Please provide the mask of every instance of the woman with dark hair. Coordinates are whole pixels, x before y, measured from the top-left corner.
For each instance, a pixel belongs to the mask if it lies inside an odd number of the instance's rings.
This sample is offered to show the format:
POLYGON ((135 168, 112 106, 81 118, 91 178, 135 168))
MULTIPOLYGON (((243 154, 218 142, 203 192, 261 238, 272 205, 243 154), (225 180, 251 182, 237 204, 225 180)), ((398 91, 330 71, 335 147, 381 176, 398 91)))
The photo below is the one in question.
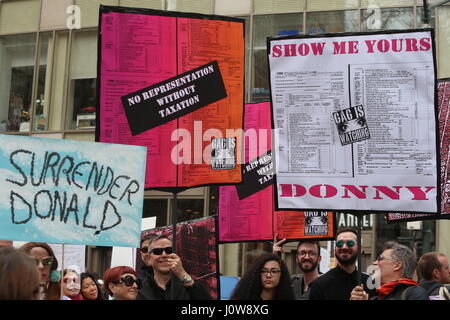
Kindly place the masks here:
POLYGON ((93 274, 85 272, 86 273, 81 273, 80 280, 81 278, 81 293, 82 295, 85 300, 103 300, 102 292, 100 287, 97 281, 97 279, 93 274))
POLYGON ((76 270, 70 269, 65 269, 63 273, 63 300, 84 300, 84 298, 81 293, 80 280, 80 276, 76 270))
POLYGON ((33 300, 37 298, 38 291, 39 277, 35 262, 32 258, 12 247, 0 247, 0 300, 33 300))
POLYGON ((259 256, 238 283, 231 296, 230 300, 295 300, 294 294, 292 289, 291 278, 288 270, 285 264, 278 255, 269 253, 259 256))
POLYGON ((35 260, 38 272, 39 270, 41 290, 39 299, 44 300, 60 300, 60 295, 61 289, 59 281, 60 281, 60 273, 57 271, 58 263, 57 259, 51 247, 47 243, 33 242, 27 242, 19 250, 31 257, 35 260))
POLYGON ((119 266, 117 267, 111 268, 106 271, 103 278, 105 287, 111 297, 115 300, 135 300, 142 283, 140 279, 138 279, 135 270, 130 267, 126 266, 119 266))

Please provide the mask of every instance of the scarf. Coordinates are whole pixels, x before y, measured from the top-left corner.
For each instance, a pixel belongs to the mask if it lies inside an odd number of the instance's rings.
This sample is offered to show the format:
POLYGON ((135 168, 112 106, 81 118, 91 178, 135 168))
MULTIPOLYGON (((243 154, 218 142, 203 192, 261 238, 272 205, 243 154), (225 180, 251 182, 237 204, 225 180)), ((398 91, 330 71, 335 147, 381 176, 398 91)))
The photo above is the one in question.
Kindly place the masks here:
POLYGON ((418 283, 415 281, 407 278, 403 278, 398 280, 383 284, 377 291, 379 299, 384 299, 385 296, 392 292, 395 287, 399 284, 404 284, 409 286, 413 285, 418 287, 418 283))

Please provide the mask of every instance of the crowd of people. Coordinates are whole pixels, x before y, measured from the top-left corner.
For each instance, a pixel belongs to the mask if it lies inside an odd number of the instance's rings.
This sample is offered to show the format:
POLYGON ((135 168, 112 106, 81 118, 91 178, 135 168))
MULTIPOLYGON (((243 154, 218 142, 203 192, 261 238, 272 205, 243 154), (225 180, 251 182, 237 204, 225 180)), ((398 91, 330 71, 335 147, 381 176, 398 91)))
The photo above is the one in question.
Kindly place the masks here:
MULTIPOLYGON (((285 263, 282 259, 283 246, 287 239, 278 240, 274 239, 273 252, 258 256, 237 284, 232 293, 230 300, 450 300, 450 272, 448 259, 444 254, 437 252, 426 253, 417 260, 411 249, 394 241, 386 242, 381 253, 373 263, 374 274, 362 273, 358 283, 357 255, 358 256, 357 232, 351 228, 342 228, 337 231, 334 254, 338 265, 322 275, 319 270, 321 258, 320 247, 318 241, 299 241, 296 253, 296 262, 302 273, 291 276, 285 263)), ((51 247, 47 243, 29 242, 18 249, 8 246, 0 246, 0 300, 208 300, 212 298, 203 284, 187 273, 179 256, 173 252, 172 242, 168 237, 161 235, 154 237, 144 237, 141 241, 140 252, 143 264, 139 272, 128 266, 118 266, 106 270, 102 280, 95 274, 72 269, 58 270, 58 261, 51 247)))

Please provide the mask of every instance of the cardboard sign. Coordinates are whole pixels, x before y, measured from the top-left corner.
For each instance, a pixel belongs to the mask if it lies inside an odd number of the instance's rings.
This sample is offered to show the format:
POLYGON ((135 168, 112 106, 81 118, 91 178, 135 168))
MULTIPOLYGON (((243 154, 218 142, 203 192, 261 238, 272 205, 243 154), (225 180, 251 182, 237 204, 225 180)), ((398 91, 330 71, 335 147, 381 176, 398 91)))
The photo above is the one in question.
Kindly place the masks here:
POLYGON ((212 62, 157 84, 129 94, 122 97, 122 101, 125 113, 133 136, 164 124, 226 97, 226 92, 217 61, 212 62))
POLYGON ((146 149, 141 147, 52 139, 4 135, 0 135, 0 165, 2 176, 0 199, 0 234, 3 239, 11 240, 34 241, 61 244, 77 244, 111 246, 123 246, 138 247, 139 240, 143 203, 146 149))
POLYGON ((271 38, 267 40, 271 87, 272 119, 278 137, 275 162, 277 166, 276 179, 276 210, 323 211, 341 211, 363 213, 381 213, 394 212, 435 214, 439 211, 440 193, 439 174, 438 129, 436 122, 434 34, 432 28, 401 31, 385 31, 271 38))

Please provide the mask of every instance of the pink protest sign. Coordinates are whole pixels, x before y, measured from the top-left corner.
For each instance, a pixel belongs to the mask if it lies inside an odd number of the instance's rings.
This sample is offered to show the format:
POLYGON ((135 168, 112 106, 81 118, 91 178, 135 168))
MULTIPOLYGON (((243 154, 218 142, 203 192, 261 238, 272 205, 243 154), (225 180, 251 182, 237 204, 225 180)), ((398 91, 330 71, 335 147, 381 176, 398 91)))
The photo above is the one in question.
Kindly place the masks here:
POLYGON ((240 137, 237 131, 242 128, 244 92, 244 24, 243 19, 142 9, 102 6, 100 11, 98 87, 99 107, 97 111, 96 141, 147 147, 147 159, 145 188, 188 187, 221 183, 237 183, 242 180, 241 167, 237 160, 240 156, 240 137), (212 83, 208 77, 212 75, 218 80, 212 83), (146 109, 154 105, 158 107, 158 111, 146 109), (210 85, 204 86, 206 80, 210 85))
POLYGON ((244 122, 245 134, 245 163, 243 170, 243 182, 234 186, 221 186, 219 190, 219 242, 236 242, 266 240, 272 240, 277 233, 280 237, 291 239, 302 239, 311 238, 330 239, 334 237, 335 226, 333 214, 329 212, 274 211, 274 197, 273 182, 274 170, 271 159, 271 118, 269 102, 245 105, 245 118, 244 122))

